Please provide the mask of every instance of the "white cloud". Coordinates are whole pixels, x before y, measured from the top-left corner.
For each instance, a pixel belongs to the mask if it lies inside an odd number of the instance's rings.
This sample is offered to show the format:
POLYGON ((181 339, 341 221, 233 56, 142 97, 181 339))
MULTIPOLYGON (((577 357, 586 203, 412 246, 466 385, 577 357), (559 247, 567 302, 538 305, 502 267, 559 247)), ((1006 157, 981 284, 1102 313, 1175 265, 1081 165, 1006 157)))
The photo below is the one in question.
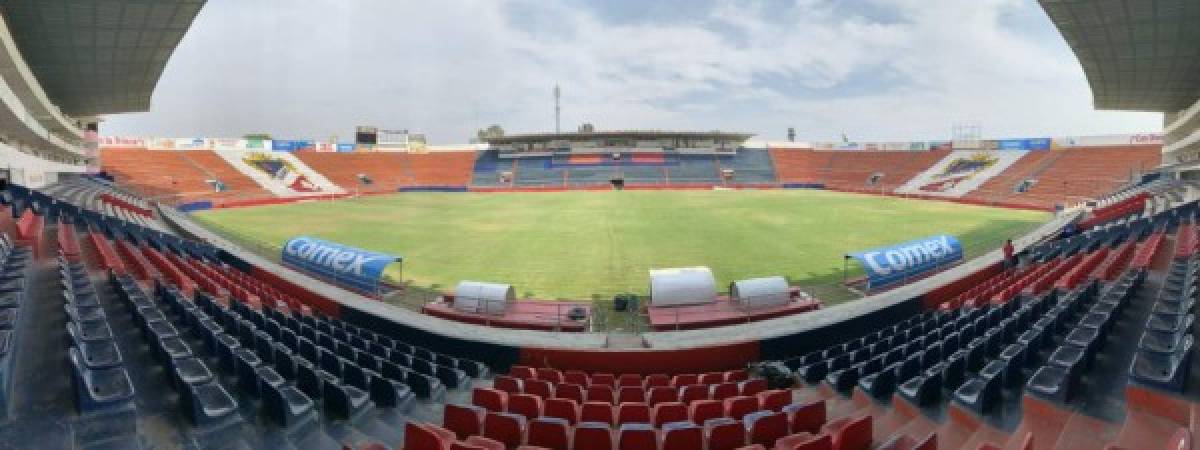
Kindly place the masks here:
POLYGON ((601 128, 739 129, 779 139, 791 125, 805 138, 833 139, 844 131, 858 139, 946 138, 954 122, 975 122, 990 136, 1031 136, 1144 131, 1161 128, 1160 114, 1092 111, 1090 91, 1076 60, 1033 3, 1016 0, 868 0, 857 4, 892 17, 856 13, 834 0, 796 0, 788 6, 743 1, 719 0, 701 20, 614 22, 599 17, 594 10, 560 2, 443 0, 436 2, 398 2, 391 0, 236 1, 214 0, 207 5, 171 61, 156 92, 151 112, 109 117, 104 134, 228 136, 263 130, 282 137, 350 137, 356 124, 427 131, 434 143, 464 142, 476 127, 498 122, 511 131, 542 131, 554 126, 550 89, 557 82, 564 90, 564 128, 590 121, 601 128), (1020 29, 1001 25, 1006 14, 1039 19, 1020 21, 1020 29))

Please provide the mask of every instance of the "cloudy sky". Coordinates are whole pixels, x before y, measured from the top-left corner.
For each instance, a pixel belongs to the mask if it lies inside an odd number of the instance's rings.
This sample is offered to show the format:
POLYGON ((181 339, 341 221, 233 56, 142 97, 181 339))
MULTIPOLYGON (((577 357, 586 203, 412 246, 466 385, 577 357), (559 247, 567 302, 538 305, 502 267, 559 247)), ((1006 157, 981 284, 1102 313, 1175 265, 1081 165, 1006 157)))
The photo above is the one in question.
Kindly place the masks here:
POLYGON ((754 132, 766 139, 783 139, 789 126, 805 139, 899 140, 949 138, 954 124, 979 125, 986 137, 1026 137, 1139 132, 1161 130, 1160 114, 1093 111, 1088 86, 1076 59, 1034 0, 402 0, 209 0, 168 64, 147 113, 110 116, 101 131, 105 135, 231 137, 250 132, 268 132, 279 138, 351 139, 356 124, 425 132, 434 144, 464 143, 476 128, 498 123, 511 133, 553 130, 552 87, 561 84, 564 130, 588 121, 600 129, 716 129, 754 132))

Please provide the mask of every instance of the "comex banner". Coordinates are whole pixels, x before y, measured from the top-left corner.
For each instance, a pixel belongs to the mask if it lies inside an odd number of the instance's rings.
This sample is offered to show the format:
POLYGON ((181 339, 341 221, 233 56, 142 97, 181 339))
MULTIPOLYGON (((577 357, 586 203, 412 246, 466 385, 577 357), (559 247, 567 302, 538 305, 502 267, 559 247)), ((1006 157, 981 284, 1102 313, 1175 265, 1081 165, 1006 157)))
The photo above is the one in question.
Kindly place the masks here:
POLYGON ((284 263, 311 273, 328 280, 332 280, 338 284, 362 292, 374 294, 378 292, 379 283, 385 268, 390 264, 403 261, 401 257, 355 248, 306 236, 298 236, 286 242, 282 251, 282 259, 284 263))
POLYGON ((950 265, 963 259, 963 249, 958 240, 950 235, 939 235, 931 237, 915 240, 892 246, 858 252, 849 255, 857 260, 867 273, 869 289, 873 289, 890 285, 907 280, 950 265))

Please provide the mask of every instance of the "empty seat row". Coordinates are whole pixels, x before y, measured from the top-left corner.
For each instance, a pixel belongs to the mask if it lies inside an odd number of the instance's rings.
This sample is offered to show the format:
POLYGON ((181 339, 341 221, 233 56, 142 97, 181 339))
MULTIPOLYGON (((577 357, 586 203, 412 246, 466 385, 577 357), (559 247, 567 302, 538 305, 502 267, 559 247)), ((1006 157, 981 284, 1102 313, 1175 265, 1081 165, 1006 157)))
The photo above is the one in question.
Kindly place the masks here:
MULTIPOLYGON (((444 422, 449 439, 467 439, 472 436, 482 436, 500 443, 508 448, 527 445, 559 450, 620 449, 687 449, 732 450, 753 444, 774 448, 809 448, 798 445, 817 440, 828 440, 837 449, 868 449, 872 443, 871 417, 847 418, 826 422, 824 401, 805 404, 790 404, 778 411, 758 410, 747 413, 739 419, 728 417, 713 417, 700 424, 687 419, 658 425, 648 422, 629 422, 615 424, 593 421, 584 421, 573 424, 566 419, 557 417, 537 417, 531 419, 519 414, 488 411, 482 408, 470 406, 447 405, 444 422), (786 447, 777 447, 781 440, 786 447)), ((414 446, 413 436, 408 436, 405 448, 423 448, 414 446)))
POLYGON ((68 358, 71 365, 77 405, 81 414, 135 414, 134 397, 134 387, 125 366, 125 361, 114 338, 114 334, 86 268, 81 264, 68 261, 60 256, 58 260, 60 277, 67 319, 66 328, 70 341, 68 358))
POLYGON ((544 416, 560 418, 572 424, 580 422, 598 422, 617 425, 634 422, 645 422, 661 425, 668 422, 689 421, 700 424, 711 418, 728 417, 739 419, 751 412, 759 410, 779 411, 792 402, 791 390, 774 390, 762 392, 754 396, 737 396, 719 400, 698 400, 690 403, 676 402, 662 402, 654 405, 640 402, 629 402, 616 405, 606 402, 578 402, 572 399, 559 398, 545 399, 528 394, 507 394, 501 391, 485 388, 476 388, 472 395, 472 405, 489 411, 516 413, 531 419, 544 416))
POLYGON ((185 414, 195 426, 208 432, 215 432, 243 422, 238 412, 238 401, 218 380, 198 349, 193 349, 183 333, 159 306, 157 302, 150 299, 132 277, 111 275, 109 282, 130 311, 153 355, 171 375, 172 385, 180 395, 180 404, 185 414))
POLYGON ((590 374, 577 370, 562 371, 554 368, 534 368, 526 366, 515 365, 510 368, 509 376, 521 380, 539 380, 554 383, 564 383, 575 384, 587 387, 594 385, 599 385, 613 387, 639 387, 648 388, 669 386, 680 387, 686 385, 704 384, 709 385, 725 382, 745 381, 749 378, 746 370, 733 370, 721 372, 712 372, 700 374, 679 374, 671 376, 666 374, 652 374, 644 376, 637 374, 622 374, 618 375, 603 373, 590 374))
POLYGON ((693 384, 674 386, 658 386, 646 388, 638 386, 631 386, 616 388, 603 384, 587 386, 564 382, 552 384, 548 381, 530 379, 522 380, 504 376, 497 376, 494 381, 494 387, 501 391, 513 394, 530 394, 543 398, 568 398, 581 403, 585 401, 613 403, 647 402, 652 404, 671 401, 681 401, 686 403, 698 400, 713 399, 719 400, 739 395, 754 395, 767 389, 766 379, 754 379, 706 384, 693 384))
POLYGON ((5 409, 12 394, 8 391, 15 370, 16 358, 15 331, 22 315, 22 306, 25 302, 27 282, 27 269, 32 258, 32 253, 28 248, 15 245, 7 233, 0 232, 0 411, 5 409))
MULTIPOLYGON (((1040 342, 1049 342, 1044 347, 1051 350, 1049 357, 1032 375, 1025 386, 1025 391, 1039 397, 1059 402, 1067 402, 1075 395, 1084 372, 1090 367, 1113 325, 1129 302, 1144 277, 1144 270, 1131 269, 1115 282, 1108 286, 1101 296, 1081 296, 1078 301, 1061 303, 1050 311, 1047 318, 1054 320, 1042 330, 1049 334, 1062 333, 1063 337, 1058 347, 1050 347, 1054 341, 1048 339, 1040 342)), ((1039 322, 1035 327, 1041 327, 1043 323, 1039 322)))
POLYGON ((1172 263, 1163 287, 1146 321, 1130 371, 1132 382, 1182 394, 1189 374, 1194 343, 1193 327, 1196 296, 1197 273, 1200 267, 1195 254, 1176 258, 1172 263))

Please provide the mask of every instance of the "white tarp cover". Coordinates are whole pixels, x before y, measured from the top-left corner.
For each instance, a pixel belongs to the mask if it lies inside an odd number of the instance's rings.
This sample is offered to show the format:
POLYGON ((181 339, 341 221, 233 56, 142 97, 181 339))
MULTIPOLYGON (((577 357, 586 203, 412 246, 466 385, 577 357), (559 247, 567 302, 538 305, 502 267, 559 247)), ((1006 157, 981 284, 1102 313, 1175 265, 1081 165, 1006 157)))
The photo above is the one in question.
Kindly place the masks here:
POLYGON ((490 314, 502 314, 506 311, 508 304, 515 300, 515 291, 512 286, 507 284, 467 281, 461 281, 456 287, 453 305, 455 309, 466 312, 490 314))
POLYGON ((715 279, 710 269, 706 267, 692 267, 690 268, 656 269, 650 270, 650 283, 651 305, 656 307, 688 305, 712 303, 716 301, 716 284, 715 279))
POLYGON ((790 301, 790 291, 788 281, 782 276, 766 277, 735 281, 730 284, 730 295, 733 301, 744 306, 752 308, 785 305, 790 301))

